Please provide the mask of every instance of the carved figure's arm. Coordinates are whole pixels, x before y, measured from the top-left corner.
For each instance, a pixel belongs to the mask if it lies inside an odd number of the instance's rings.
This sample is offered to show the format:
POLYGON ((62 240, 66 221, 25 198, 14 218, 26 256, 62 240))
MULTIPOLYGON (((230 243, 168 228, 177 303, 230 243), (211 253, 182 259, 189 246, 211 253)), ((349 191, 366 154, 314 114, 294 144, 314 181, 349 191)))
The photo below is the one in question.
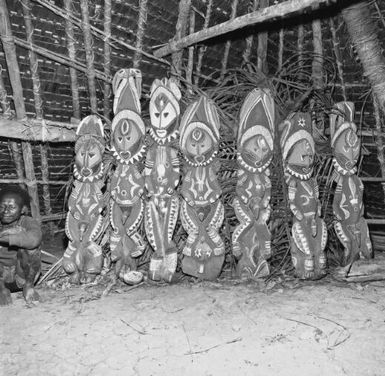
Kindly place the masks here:
POLYGON ((302 213, 296 204, 295 201, 297 190, 297 184, 295 180, 291 178, 288 184, 288 197, 290 208, 296 218, 300 221, 304 218, 302 213))

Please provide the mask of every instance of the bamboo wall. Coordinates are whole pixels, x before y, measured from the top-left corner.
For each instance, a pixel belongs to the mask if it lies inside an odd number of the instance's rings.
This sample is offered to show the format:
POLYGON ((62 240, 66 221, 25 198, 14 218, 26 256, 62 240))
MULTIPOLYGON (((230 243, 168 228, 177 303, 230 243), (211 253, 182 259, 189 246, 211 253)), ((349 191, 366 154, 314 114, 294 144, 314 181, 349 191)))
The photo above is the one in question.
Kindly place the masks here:
MULTIPOLYGON (((368 217, 384 217, 377 203, 385 201, 379 181, 384 173, 382 140, 383 130, 382 116, 374 107, 369 84, 365 78, 338 8, 330 8, 310 14, 308 8, 305 15, 259 24, 213 38, 175 53, 165 58, 155 58, 152 53, 173 38, 179 38, 277 3, 270 0, 135 0, 122 1, 102 0, 93 1, 79 0, 50 1, 46 0, 0 0, 1 9, 9 24, 3 22, 1 29, 0 59, 1 73, 0 88, 1 120, 13 118, 19 120, 5 129, 14 131, 12 138, 6 138, 11 133, 0 133, 0 185, 11 182, 26 183, 35 203, 34 215, 46 219, 59 218, 64 211, 65 190, 72 173, 73 142, 62 142, 64 133, 67 140, 74 141, 73 130, 80 119, 91 113, 98 113, 108 122, 111 118, 111 78, 118 69, 134 66, 142 69, 144 90, 146 94, 152 81, 172 72, 199 86, 217 84, 229 70, 240 67, 249 60, 266 74, 275 75, 296 53, 299 64, 304 63, 300 57, 314 52, 321 58, 313 60, 311 67, 314 83, 333 93, 336 101, 346 99, 355 101, 357 113, 356 117, 363 135, 363 150, 362 175, 366 177, 368 217), (328 65, 336 78, 323 77, 319 65, 328 65), (20 75, 15 74, 15 64, 8 68, 6 60, 13 58, 19 68, 20 75), (36 131, 32 137, 28 131, 30 126, 36 131), (22 89, 17 92, 17 81, 22 89), (35 137, 40 141, 28 142, 35 137)), ((385 37, 385 2, 374 2, 371 6, 373 22, 377 22, 380 37, 385 37)), ((1 122, 2 130, 7 124, 1 122)))

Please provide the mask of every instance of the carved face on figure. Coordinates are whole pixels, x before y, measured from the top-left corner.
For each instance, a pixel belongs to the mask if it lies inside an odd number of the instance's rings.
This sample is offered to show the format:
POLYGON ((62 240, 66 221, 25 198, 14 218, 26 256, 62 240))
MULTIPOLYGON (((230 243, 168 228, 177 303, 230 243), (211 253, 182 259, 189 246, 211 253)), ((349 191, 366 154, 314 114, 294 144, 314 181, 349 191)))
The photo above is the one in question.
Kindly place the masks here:
POLYGON ((103 166, 102 161, 103 151, 100 145, 96 141, 92 139, 88 139, 78 144, 76 148, 75 167, 75 174, 77 178, 89 180, 91 181, 102 173, 103 166))
POLYGON ((360 152, 360 141, 353 129, 348 129, 339 136, 336 140, 334 144, 334 154, 337 161, 340 166, 344 169, 348 171, 352 170, 356 166, 360 152))
POLYGON ((254 167, 259 168, 263 166, 270 159, 272 151, 265 138, 263 135, 258 134, 245 141, 240 151, 243 159, 246 163, 254 167))
POLYGON ((155 100, 150 102, 150 113, 151 123, 157 136, 160 138, 165 138, 170 132, 174 131, 174 124, 178 114, 175 108, 166 95, 160 93, 155 99, 155 100))
POLYGON ((298 173, 301 175, 306 175, 311 173, 312 171, 314 159, 314 152, 311 145, 308 140, 302 139, 293 145, 291 150, 287 159, 287 163, 290 168, 293 172, 298 173))
POLYGON ((140 147, 141 133, 138 128, 138 127, 134 121, 127 119, 125 119, 117 125, 113 132, 112 137, 112 145, 117 153, 123 160, 127 160, 138 151, 140 147))
POLYGON ((214 142, 207 131, 200 128, 195 128, 190 134, 187 139, 186 146, 186 157, 190 160, 196 164, 200 165, 209 160, 212 155, 214 151, 214 142))

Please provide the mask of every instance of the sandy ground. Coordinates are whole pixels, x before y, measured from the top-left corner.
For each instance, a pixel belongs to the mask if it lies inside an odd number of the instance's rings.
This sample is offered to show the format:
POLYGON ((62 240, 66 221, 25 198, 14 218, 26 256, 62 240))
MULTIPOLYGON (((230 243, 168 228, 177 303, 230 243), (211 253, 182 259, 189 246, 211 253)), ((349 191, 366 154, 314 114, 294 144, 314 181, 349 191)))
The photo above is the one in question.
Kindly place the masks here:
POLYGON ((328 277, 322 281, 305 283, 294 280, 266 285, 262 283, 239 283, 229 280, 218 283, 194 283, 184 282, 173 285, 154 285, 146 282, 134 288, 122 284, 113 288, 107 296, 101 297, 103 289, 99 286, 89 286, 58 290, 45 288, 38 290, 45 301, 31 308, 27 308, 20 294, 13 294, 14 304, 0 309, 1 324, 0 375, 142 375, 239 375, 310 376, 315 375, 384 376, 385 369, 385 283, 351 284, 337 282, 328 277))

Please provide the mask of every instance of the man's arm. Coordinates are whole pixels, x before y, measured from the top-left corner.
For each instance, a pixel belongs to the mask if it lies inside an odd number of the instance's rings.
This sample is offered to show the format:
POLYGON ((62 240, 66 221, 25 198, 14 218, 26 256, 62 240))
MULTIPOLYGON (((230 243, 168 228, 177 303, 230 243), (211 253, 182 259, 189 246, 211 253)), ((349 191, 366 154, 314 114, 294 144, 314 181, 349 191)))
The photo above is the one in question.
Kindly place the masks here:
POLYGON ((37 221, 30 217, 24 217, 22 221, 22 225, 20 230, 16 233, 11 231, 8 235, 8 242, 10 246, 14 246, 30 250, 37 248, 41 244, 42 238, 42 233, 40 225, 37 221))

